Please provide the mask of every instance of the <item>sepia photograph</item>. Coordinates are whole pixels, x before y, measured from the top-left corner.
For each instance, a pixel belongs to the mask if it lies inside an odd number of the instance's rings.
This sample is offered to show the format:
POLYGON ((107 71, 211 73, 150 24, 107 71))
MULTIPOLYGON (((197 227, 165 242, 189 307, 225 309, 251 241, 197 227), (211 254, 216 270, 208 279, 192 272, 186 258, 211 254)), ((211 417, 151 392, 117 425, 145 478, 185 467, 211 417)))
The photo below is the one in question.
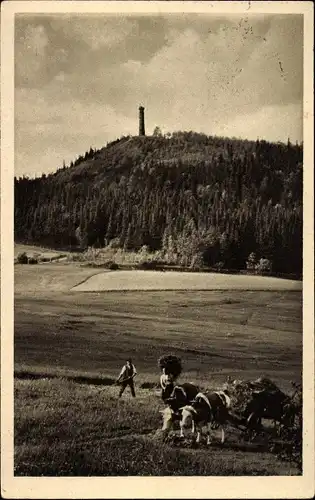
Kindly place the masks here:
POLYGON ((314 492, 314 294, 312 94, 313 88, 313 40, 305 35, 313 24, 311 2, 13 2, 6 2, 1 14, 2 70, 1 244, 2 386, 2 433, 2 497, 25 498, 30 490, 38 498, 58 498, 48 478, 63 478, 61 498, 222 498, 279 498, 305 498, 314 492), (80 490, 80 478, 105 479, 112 489, 80 490), (221 479, 214 490, 207 489, 208 481, 221 479), (131 478, 145 481, 136 490, 131 478), (189 481, 200 481, 204 493, 189 481), (243 477, 243 489, 234 486, 243 477))

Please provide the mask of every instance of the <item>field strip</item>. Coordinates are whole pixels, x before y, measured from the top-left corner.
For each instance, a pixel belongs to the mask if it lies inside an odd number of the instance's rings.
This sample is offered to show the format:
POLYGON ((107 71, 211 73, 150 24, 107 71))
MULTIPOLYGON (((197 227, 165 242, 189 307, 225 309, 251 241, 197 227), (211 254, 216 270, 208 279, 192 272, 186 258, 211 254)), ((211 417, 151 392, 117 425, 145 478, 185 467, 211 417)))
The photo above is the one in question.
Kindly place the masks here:
POLYGON ((54 373, 49 373, 42 371, 40 374, 30 370, 28 371, 24 370, 20 371, 15 369, 14 374, 14 378, 16 379, 29 381, 34 380, 38 380, 55 379, 60 380, 65 379, 69 381, 81 384, 92 386, 104 386, 115 385, 116 378, 112 377, 99 377, 76 375, 70 375, 54 373))
MULTIPOLYGON (((89 316, 75 314, 70 314, 64 317, 63 323, 70 326, 73 324, 78 325, 86 323, 94 323, 98 321, 104 321, 113 318, 119 320, 119 323, 124 324, 125 320, 148 322, 154 322, 162 326, 166 325, 170 331, 178 326, 182 327, 193 328, 199 327, 204 330, 200 335, 204 336, 205 323, 205 319, 195 319, 187 318, 182 316, 178 317, 174 317, 166 315, 164 317, 150 314, 138 314, 123 312, 107 311, 99 315, 92 314, 89 316)), ((220 318, 224 322, 225 330, 230 327, 231 331, 233 330, 233 336, 238 335, 243 336, 246 331, 259 334, 262 326, 248 323, 247 318, 238 325, 231 319, 226 318, 221 315, 220 318)), ((210 331, 212 336, 226 337, 227 332, 221 333, 222 327, 221 323, 214 319, 207 319, 206 324, 206 331, 210 331)), ((49 311, 30 311, 21 307, 20 312, 33 316, 54 317, 59 317, 59 314, 49 311)), ((264 335, 268 334, 272 335, 278 330, 278 326, 264 326, 264 335)), ((161 336, 155 335, 154 338, 166 339, 163 332, 161 336)), ((294 331, 294 327, 286 332, 294 331)), ((142 338, 147 339, 147 335, 142 338)), ((135 335, 132 332, 131 336, 135 335)))
POLYGON ((175 272, 145 271, 140 270, 134 271, 103 272, 87 278, 87 279, 71 288, 71 291, 82 292, 123 291, 142 290, 140 291, 161 290, 192 290, 196 291, 209 290, 259 290, 290 291, 288 290, 298 291, 302 290, 302 282, 293 280, 282 279, 271 277, 240 275, 235 275, 216 273, 203 273, 175 272))
MULTIPOLYGON (((210 446, 203 443, 201 443, 197 446, 191 437, 182 439, 178 437, 179 429, 177 434, 172 433, 173 435, 168 438, 163 444, 171 449, 179 449, 184 453, 208 452, 220 450, 220 455, 230 455, 231 452, 238 451, 250 453, 257 452, 268 452, 270 443, 262 442, 242 442, 236 439, 242 432, 229 425, 229 437, 223 445, 219 440, 218 434, 210 446)), ((141 433, 130 430, 122 431, 116 437, 104 437, 102 442, 119 442, 122 440, 127 442, 136 439, 140 439, 152 441, 161 440, 160 429, 151 429, 143 429, 141 433)))

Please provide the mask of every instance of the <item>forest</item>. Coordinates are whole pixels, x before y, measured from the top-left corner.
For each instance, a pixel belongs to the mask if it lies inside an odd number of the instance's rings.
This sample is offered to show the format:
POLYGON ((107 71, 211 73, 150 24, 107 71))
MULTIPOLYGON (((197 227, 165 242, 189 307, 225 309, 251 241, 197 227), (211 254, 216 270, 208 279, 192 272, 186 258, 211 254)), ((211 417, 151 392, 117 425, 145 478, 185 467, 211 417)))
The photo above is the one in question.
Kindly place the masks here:
POLYGON ((14 179, 15 213, 15 241, 73 250, 109 246, 126 250, 139 250, 145 245, 150 252, 157 252, 165 262, 184 266, 199 267, 205 266, 238 270, 248 267, 249 258, 268 259, 275 273, 302 273, 303 187, 303 144, 272 143, 261 140, 253 141, 210 136, 193 132, 175 132, 170 134, 138 137, 122 137, 97 150, 91 149, 55 172, 34 179, 25 177, 14 179))

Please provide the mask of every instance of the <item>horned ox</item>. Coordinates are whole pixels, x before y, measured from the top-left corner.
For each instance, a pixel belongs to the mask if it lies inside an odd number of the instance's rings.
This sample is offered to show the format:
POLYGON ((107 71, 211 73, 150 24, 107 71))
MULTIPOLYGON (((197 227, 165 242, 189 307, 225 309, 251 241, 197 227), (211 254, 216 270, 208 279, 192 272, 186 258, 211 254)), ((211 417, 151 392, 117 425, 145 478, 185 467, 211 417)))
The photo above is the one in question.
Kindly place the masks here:
POLYGON ((181 417, 181 407, 182 407, 191 403, 199 392, 199 389, 194 384, 188 383, 184 383, 182 384, 173 386, 172 391, 169 391, 168 397, 164 397, 164 402, 168 405, 164 410, 160 410, 163 416, 163 425, 162 430, 166 433, 170 431, 174 425, 175 421, 180 421, 181 417))
POLYGON ((279 423, 280 425, 291 426, 295 417, 295 409, 290 398, 280 391, 274 391, 262 390, 253 392, 251 401, 248 404, 245 411, 246 424, 249 429, 258 429, 261 425, 261 418, 273 420, 274 424, 279 423))
POLYGON ((221 442, 224 443, 225 439, 225 424, 228 420, 232 420, 235 418, 230 415, 228 410, 230 407, 231 402, 229 397, 226 392, 222 391, 213 392, 204 394, 199 392, 192 403, 183 407, 182 410, 182 416, 180 424, 181 434, 180 432, 181 437, 184 437, 184 429, 185 429, 191 426, 193 432, 197 429, 197 434, 196 443, 200 442, 202 427, 206 425, 207 427, 207 444, 211 444, 211 430, 215 423, 221 427, 221 442))

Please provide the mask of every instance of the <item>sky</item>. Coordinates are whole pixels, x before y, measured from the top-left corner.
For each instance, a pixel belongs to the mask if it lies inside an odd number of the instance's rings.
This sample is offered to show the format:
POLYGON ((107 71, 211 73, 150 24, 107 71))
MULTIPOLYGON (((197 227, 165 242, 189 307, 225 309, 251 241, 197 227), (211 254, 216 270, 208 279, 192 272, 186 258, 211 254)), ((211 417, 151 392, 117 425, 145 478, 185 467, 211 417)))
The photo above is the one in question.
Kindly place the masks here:
POLYGON ((211 135, 280 141, 302 141, 303 91, 303 15, 252 15, 224 16, 200 14, 163 14, 157 15, 91 15, 59 14, 51 15, 17 14, 15 18, 15 176, 34 176, 55 171, 92 147, 99 149, 118 137, 138 134, 138 106, 145 106, 146 135, 152 134, 155 127, 159 126, 163 133, 181 130, 191 130, 211 135))

